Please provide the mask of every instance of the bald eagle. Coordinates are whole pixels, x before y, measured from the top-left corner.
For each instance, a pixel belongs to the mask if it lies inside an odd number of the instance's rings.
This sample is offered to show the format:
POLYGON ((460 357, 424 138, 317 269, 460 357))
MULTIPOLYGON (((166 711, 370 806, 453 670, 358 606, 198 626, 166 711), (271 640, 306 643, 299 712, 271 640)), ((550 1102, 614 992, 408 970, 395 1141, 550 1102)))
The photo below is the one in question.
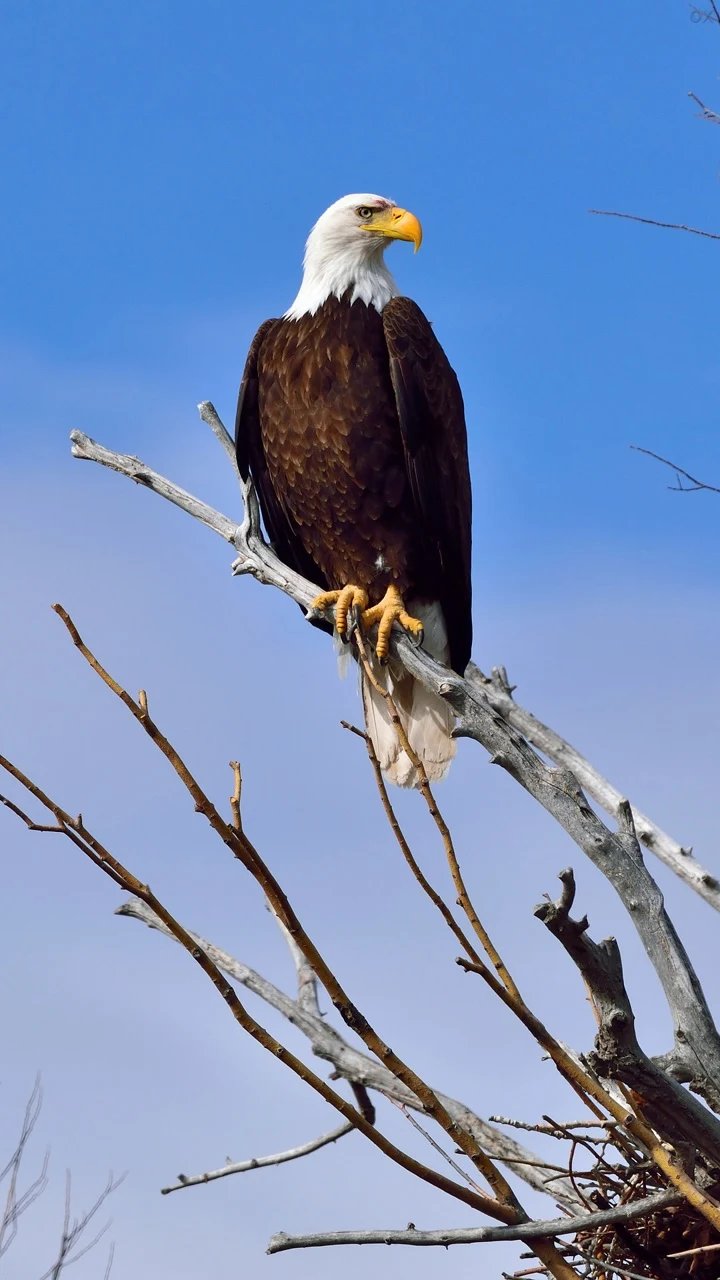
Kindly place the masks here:
MULTIPOLYGON (((384 262, 385 249, 396 239, 421 244, 422 230, 415 216, 379 195, 352 194, 337 201, 318 219, 307 240, 301 289, 282 318, 265 321, 252 342, 241 383, 236 422, 236 448, 240 473, 254 479, 267 532, 281 560, 324 588, 314 605, 320 611, 334 603, 337 634, 346 641, 358 611, 364 631, 377 626, 375 649, 378 679, 391 691, 411 744, 432 780, 444 777, 455 751, 452 713, 447 705, 387 659, 390 631, 397 620, 435 657, 463 674, 471 651, 471 498, 463 401, 458 381, 425 315, 413 301, 401 296, 384 262)), ((418 785, 417 772, 399 743, 384 700, 361 675, 366 725, 382 769, 390 780, 402 786, 418 785)))

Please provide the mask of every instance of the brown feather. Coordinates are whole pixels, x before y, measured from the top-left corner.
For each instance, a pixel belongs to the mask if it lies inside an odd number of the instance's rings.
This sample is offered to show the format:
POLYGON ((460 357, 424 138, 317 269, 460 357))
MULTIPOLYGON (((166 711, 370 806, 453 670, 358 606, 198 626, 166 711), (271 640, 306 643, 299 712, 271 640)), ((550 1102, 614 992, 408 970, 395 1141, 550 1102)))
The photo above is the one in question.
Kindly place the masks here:
POLYGON ((259 329, 248 357, 238 405, 236 440, 241 473, 253 473, 267 530, 281 557, 322 587, 336 588, 351 582, 367 588, 372 603, 380 599, 388 585, 395 584, 407 600, 440 601, 446 621, 452 666, 463 671, 470 655, 470 490, 462 397, 455 376, 423 313, 407 298, 392 299, 382 314, 360 301, 330 298, 312 315, 267 322, 259 329))

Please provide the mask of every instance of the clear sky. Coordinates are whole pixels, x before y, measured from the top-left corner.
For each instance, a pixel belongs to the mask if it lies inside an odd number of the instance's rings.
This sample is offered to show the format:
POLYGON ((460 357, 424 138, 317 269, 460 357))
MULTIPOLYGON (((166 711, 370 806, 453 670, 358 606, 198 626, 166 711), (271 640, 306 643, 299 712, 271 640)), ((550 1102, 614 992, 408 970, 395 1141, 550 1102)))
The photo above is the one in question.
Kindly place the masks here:
MULTIPOLYGON (((683 0, 497 5, 399 0, 392 5, 145 0, 127 4, 6 0, 0 20, 4 195, 0 208, 0 514, 3 561, 1 748, 87 821, 187 922, 282 984, 293 976, 257 894, 212 840, 151 748, 81 664, 48 606, 59 598, 119 678, 148 690, 152 709, 219 800, 229 793, 228 759, 244 762, 247 824, 361 1006, 432 1081, 487 1114, 574 1110, 523 1034, 452 966, 453 950, 407 880, 380 815, 361 749, 337 728, 340 715, 360 715, 352 684, 337 681, 331 648, 286 601, 228 574, 230 556, 219 540, 125 481, 69 459, 71 427, 139 456, 232 514, 238 507, 231 472, 193 406, 211 397, 229 423, 246 349, 259 322, 284 310, 297 290, 304 237, 315 216, 346 191, 378 191, 414 210, 426 230, 420 255, 395 246, 389 260, 402 287, 425 309, 460 376, 466 398, 475 494, 476 660, 507 663, 523 700, 586 750, 631 797, 716 868, 718 670, 717 497, 668 493, 669 474, 628 447, 646 445, 719 484, 716 243, 699 237, 587 215, 595 206, 718 230, 720 132, 696 118, 687 92, 719 105, 720 31, 692 21, 683 0)), ((38 1068, 47 1096, 38 1144, 51 1143, 53 1182, 4 1263, 13 1280, 38 1280, 57 1232, 65 1164, 87 1202, 112 1168, 129 1173, 113 1204, 117 1280, 331 1277, 341 1263, 348 1276, 494 1276, 518 1251, 412 1256, 389 1250, 264 1258, 272 1230, 467 1223, 469 1217, 388 1167, 355 1136, 305 1162, 160 1199, 157 1189, 175 1176, 299 1143, 335 1123, 328 1109, 238 1034, 220 1003, 173 946, 112 914, 119 895, 71 851, 13 825, 0 821, 3 867, 0 1098, 0 1165, 38 1068)), ((647 1050, 667 1048, 668 1020, 619 904, 558 830, 467 742, 442 793, 471 883, 523 986, 559 1034, 584 1049, 593 1034, 580 985, 529 912, 560 868, 574 861, 595 934, 620 937, 647 1050)), ((704 977, 718 972, 717 927, 710 910, 663 875, 671 906, 704 977)), ((439 854, 416 806, 405 796, 400 809, 439 878, 439 854)), ((412 1145, 400 1117, 382 1114, 387 1130, 412 1145)), ((77 1280, 103 1274, 98 1257, 77 1265, 77 1280)))

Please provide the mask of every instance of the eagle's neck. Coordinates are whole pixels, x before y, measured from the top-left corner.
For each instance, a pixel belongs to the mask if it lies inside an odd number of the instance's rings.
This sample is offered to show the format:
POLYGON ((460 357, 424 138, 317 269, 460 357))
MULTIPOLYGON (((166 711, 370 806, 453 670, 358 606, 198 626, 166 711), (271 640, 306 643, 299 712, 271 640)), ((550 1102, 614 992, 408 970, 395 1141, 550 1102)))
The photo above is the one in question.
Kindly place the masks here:
POLYGON ((326 236, 317 242, 311 234, 306 246, 302 285, 292 305, 283 318, 296 320, 307 314, 313 315, 330 297, 342 298, 347 295, 351 303, 360 300, 381 312, 390 299, 398 295, 398 288, 383 259, 384 245, 375 243, 368 237, 368 244, 359 248, 356 243, 345 245, 334 243, 326 236))

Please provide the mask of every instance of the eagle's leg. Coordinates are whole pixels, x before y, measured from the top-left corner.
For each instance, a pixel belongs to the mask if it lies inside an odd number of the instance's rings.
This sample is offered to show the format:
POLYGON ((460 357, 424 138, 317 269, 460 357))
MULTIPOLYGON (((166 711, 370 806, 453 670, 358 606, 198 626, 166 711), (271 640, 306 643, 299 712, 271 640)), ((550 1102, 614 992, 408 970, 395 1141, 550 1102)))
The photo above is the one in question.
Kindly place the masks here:
POLYGON ((383 600, 365 611, 362 615, 363 630, 367 630, 377 623, 378 630, 375 648, 379 662, 385 662, 388 656, 390 635, 395 620, 415 638, 419 645, 423 641, 423 626, 420 620, 407 614, 401 594, 396 586, 390 585, 387 589, 383 600))
POLYGON ((343 640, 347 641, 351 637, 348 628, 348 614, 358 609, 361 614, 368 608, 368 594, 364 589, 350 583, 340 590, 333 590, 322 593, 313 600, 310 612, 317 611, 321 613, 333 605, 335 606, 335 626, 338 633, 343 640))

